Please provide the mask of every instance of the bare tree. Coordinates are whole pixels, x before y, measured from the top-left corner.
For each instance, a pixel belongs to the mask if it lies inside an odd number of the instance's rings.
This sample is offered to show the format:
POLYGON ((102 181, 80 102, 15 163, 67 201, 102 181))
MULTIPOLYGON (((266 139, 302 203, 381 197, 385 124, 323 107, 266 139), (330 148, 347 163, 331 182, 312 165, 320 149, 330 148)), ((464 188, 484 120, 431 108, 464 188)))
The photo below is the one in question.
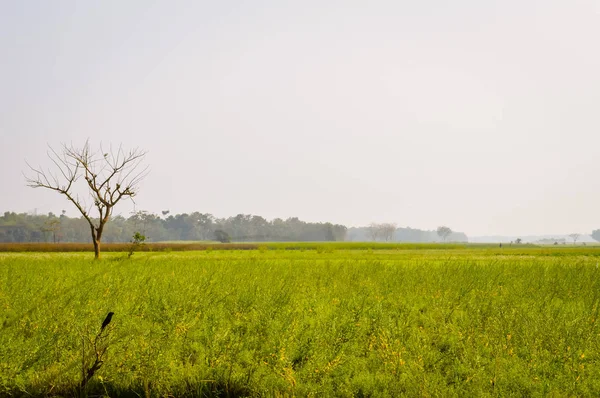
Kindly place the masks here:
POLYGON ((437 234, 445 241, 453 232, 450 227, 444 226, 439 226, 437 229, 437 234))
POLYGON ((579 238, 581 235, 578 233, 573 233, 568 236, 572 239, 573 239, 573 243, 576 244, 576 242, 579 238))
POLYGON ((368 234, 371 240, 373 241, 377 241, 381 233, 380 229, 379 224, 375 223, 371 223, 367 229, 368 234))
POLYGON ((384 224, 379 224, 379 228, 381 234, 387 243, 387 241, 392 241, 397 227, 398 226, 394 223, 382 223, 384 224))
POLYGON ((395 223, 371 223, 367 229, 368 235, 372 241, 376 241, 380 239, 387 241, 392 241, 397 227, 395 223))
POLYGON ((114 206, 124 198, 133 198, 138 192, 140 181, 147 175, 148 167, 141 167, 143 162, 146 152, 136 148, 126 152, 121 146, 115 151, 111 149, 105 153, 101 145, 99 151, 92 151, 88 140, 82 148, 76 148, 72 144, 68 146, 63 144, 61 150, 57 151, 50 147, 47 153, 54 165, 54 169, 35 168, 28 164, 32 174, 26 177, 28 186, 35 188, 46 188, 57 192, 63 195, 72 202, 89 224, 96 260, 100 258, 100 245, 105 226, 109 220, 114 206), (85 198, 80 196, 76 189, 82 176, 85 182, 80 185, 86 187, 93 204, 87 204, 85 198), (97 217, 91 215, 93 208, 97 210, 97 217))

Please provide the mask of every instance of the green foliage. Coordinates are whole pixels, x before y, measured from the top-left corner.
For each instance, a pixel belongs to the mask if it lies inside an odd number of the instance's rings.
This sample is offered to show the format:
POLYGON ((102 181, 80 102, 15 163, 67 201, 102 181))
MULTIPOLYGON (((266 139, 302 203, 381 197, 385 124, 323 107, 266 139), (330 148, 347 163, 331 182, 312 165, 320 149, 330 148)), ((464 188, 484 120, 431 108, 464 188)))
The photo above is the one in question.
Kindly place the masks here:
POLYGON ((139 249, 144 244, 146 240, 146 236, 142 234, 139 232, 135 232, 132 237, 131 244, 128 255, 129 259, 133 255, 135 251, 139 249))
POLYGON ((446 226, 439 226, 436 231, 439 237, 440 237, 445 241, 452 233, 453 232, 452 229, 446 226))
POLYGON ((216 250, 209 252, 138 253, 131 261, 115 262, 119 255, 107 253, 101 267, 92 267, 93 261, 88 255, 75 253, 0 253, 0 396, 71 395, 80 381, 81 331, 96 331, 108 308, 119 316, 111 322, 113 341, 101 370, 88 384, 89 395, 190 396, 487 396, 600 396, 600 331, 597 324, 600 307, 600 271, 597 266, 600 249, 588 247, 474 247, 382 249, 371 243, 362 250, 300 246, 295 250, 216 250))
MULTIPOLYGON (((267 220, 260 216, 239 214, 233 217, 219 219, 210 214, 195 212, 167 216, 169 212, 163 212, 163 217, 143 211, 137 211, 128 218, 120 216, 111 217, 102 236, 102 243, 129 242, 130 238, 136 231, 141 230, 155 241, 213 241, 217 229, 227 233, 232 241, 243 242, 287 241, 345 241, 347 229, 344 225, 305 222, 295 218, 267 220)), ((91 242, 89 223, 83 217, 71 218, 64 215, 57 217, 53 214, 43 215, 18 214, 13 212, 5 212, 0 218, 0 242, 46 242, 50 240, 57 242, 91 242)))
POLYGON ((220 229, 216 229, 214 233, 215 240, 216 240, 222 243, 227 243, 231 242, 231 239, 228 233, 220 229))
MULTIPOLYGON (((272 250, 295 251, 315 250, 319 252, 332 252, 336 250, 361 251, 365 250, 376 251, 400 251, 411 250, 428 251, 433 250, 437 251, 474 249, 475 250, 494 250, 499 247, 495 244, 450 244, 428 243, 392 243, 370 242, 278 242, 256 243, 230 243, 218 244, 202 242, 174 242, 170 243, 145 243, 137 247, 136 251, 156 251, 169 252, 173 251, 222 250, 272 250)), ((92 249, 89 244, 75 243, 62 243, 58 244, 42 243, 0 243, 0 252, 88 252, 92 249)), ((517 246, 508 246, 504 252, 498 252, 507 255, 520 255, 525 254, 529 255, 548 254, 547 246, 542 245, 538 246, 531 244, 521 244, 517 246)), ((552 255, 572 255, 576 254, 599 255, 598 246, 592 246, 588 248, 561 247, 559 251, 551 251, 552 255)), ((103 244, 103 252, 127 252, 132 248, 130 244, 121 243, 103 244)))

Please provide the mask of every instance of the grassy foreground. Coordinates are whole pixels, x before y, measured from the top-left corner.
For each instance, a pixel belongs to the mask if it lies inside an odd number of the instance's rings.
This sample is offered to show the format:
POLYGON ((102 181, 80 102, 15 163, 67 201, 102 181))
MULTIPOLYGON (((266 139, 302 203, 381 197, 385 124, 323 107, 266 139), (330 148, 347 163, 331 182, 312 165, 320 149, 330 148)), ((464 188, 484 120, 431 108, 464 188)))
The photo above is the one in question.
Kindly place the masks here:
POLYGON ((118 396, 463 396, 600 396, 600 330, 597 325, 600 300, 599 249, 532 249, 362 250, 332 250, 268 250, 136 253, 129 261, 123 253, 107 253, 102 261, 94 263, 89 253, 0 253, 0 396, 77 395, 82 375, 82 341, 93 338, 108 311, 114 311, 105 363, 87 386, 87 394, 118 396))

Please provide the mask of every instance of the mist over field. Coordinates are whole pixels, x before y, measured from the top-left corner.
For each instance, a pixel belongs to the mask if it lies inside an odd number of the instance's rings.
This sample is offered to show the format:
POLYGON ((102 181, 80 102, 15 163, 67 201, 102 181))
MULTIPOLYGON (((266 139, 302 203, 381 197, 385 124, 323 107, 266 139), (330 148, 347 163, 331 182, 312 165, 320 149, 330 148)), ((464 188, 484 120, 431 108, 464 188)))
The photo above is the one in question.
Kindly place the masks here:
POLYGON ((591 0, 555 1, 443 1, 303 2, 294 4, 263 0, 250 3, 135 1, 92 3, 3 2, 0 6, 0 48, 3 58, 0 76, 0 134, 4 150, 0 162, 1 195, 0 211, 80 215, 55 193, 27 189, 20 171, 27 171, 26 160, 34 166, 48 166, 47 143, 56 148, 65 143, 80 146, 89 138, 93 145, 146 149, 151 170, 135 203, 123 202, 117 213, 127 218, 132 210, 212 213, 219 219, 247 213, 269 219, 296 217, 307 222, 329 222, 350 227, 364 227, 377 222, 431 231, 444 224, 469 236, 508 236, 589 233, 600 225, 597 208, 600 198, 598 152, 600 120, 596 112, 600 85, 600 54, 593 49, 600 34, 598 2, 591 0))

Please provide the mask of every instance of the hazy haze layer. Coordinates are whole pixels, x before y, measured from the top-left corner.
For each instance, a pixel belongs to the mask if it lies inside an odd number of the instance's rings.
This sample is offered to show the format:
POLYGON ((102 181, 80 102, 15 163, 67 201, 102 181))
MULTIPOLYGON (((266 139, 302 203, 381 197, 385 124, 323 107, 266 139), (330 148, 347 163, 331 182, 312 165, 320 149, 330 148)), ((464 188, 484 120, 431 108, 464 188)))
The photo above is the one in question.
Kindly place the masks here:
MULTIPOLYGON (((73 212, 71 205, 55 193, 27 188, 21 172, 26 170, 25 159, 34 164, 47 164, 46 144, 98 142, 139 146, 149 151, 148 161, 152 169, 136 201, 138 210, 183 212, 200 211, 222 216, 249 213, 271 218, 296 216, 309 221, 328 221, 353 226, 385 221, 427 230, 443 224, 471 235, 585 233, 600 227, 599 205, 600 63, 600 1, 518 1, 423 1, 237 2, 221 3, 204 1, 4 2, 0 5, 0 135, 2 146, 0 211, 73 212)), ((130 212, 129 204, 116 211, 130 212)))

